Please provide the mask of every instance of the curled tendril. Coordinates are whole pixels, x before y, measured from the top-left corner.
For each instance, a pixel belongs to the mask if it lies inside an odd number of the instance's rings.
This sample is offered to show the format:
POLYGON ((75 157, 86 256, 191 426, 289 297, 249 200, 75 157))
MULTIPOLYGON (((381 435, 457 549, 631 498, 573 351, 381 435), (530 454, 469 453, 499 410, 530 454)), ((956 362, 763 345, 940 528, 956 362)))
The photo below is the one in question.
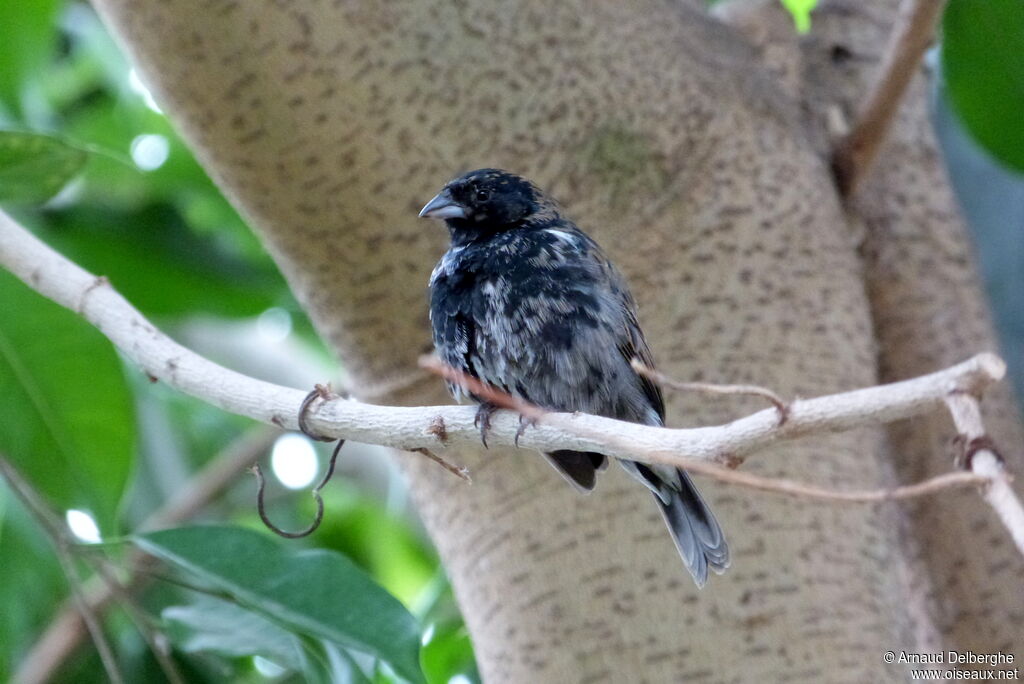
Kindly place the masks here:
MULTIPOLYGON (((320 482, 311 492, 317 506, 317 510, 313 521, 306 529, 296 532, 291 532, 281 529, 270 520, 266 512, 264 498, 265 480, 258 462, 250 469, 257 479, 257 508, 259 516, 266 527, 281 537, 293 539, 306 537, 314 532, 321 524, 324 516, 324 504, 320 491, 330 480, 333 474, 337 458, 345 440, 339 439, 331 455, 326 473, 320 482)), ((318 384, 303 400, 299 408, 297 420, 299 428, 306 436, 314 440, 328 442, 334 441, 334 438, 326 437, 315 433, 307 426, 306 417, 312 403, 317 399, 327 399, 332 396, 329 387, 318 384)))
POLYGON ((312 403, 318 398, 325 400, 331 397, 331 392, 329 386, 316 384, 314 389, 304 398, 299 408, 297 420, 300 431, 308 437, 316 441, 329 442, 335 441, 333 437, 326 437, 318 434, 308 427, 307 422, 307 414, 312 403))
POLYGON ((313 521, 306 529, 295 532, 290 532, 282 529, 273 523, 266 514, 264 499, 265 479, 259 464, 254 464, 251 469, 257 480, 257 509, 260 517, 265 526, 279 536, 292 539, 305 537, 313 533, 321 524, 324 516, 324 504, 320 491, 330 480, 333 474, 338 455, 345 441, 339 439, 330 458, 326 473, 320 482, 311 492, 317 506, 317 510, 313 521))

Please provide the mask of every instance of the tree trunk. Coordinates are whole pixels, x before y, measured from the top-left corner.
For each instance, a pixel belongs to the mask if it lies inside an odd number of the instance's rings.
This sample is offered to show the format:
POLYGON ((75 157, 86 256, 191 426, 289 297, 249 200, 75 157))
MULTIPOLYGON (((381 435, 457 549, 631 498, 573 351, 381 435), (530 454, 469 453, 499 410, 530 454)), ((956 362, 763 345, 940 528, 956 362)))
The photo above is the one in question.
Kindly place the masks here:
MULTIPOLYGON (((969 234, 952 193, 929 116, 927 71, 923 65, 905 98, 901 112, 873 171, 849 206, 849 215, 864 226, 863 258, 878 340, 881 381, 904 379, 959 360, 967 351, 999 348, 977 272, 969 234)), ((986 652, 1019 650, 1023 643, 1021 624, 1024 613, 1024 566, 1004 529, 978 496, 964 494, 923 499, 903 508, 902 539, 912 566, 911 601, 925 609, 916 619, 916 632, 929 649, 986 652)), ((815 40, 805 43, 805 60, 816 67, 806 80, 813 99, 833 104, 849 115, 854 114, 875 68, 899 2, 893 0, 867 5, 831 0, 816 13, 815 40), (842 45, 854 59, 834 60, 834 45, 842 45)), ((946 415, 938 414, 924 420, 898 424, 889 429, 891 459, 901 481, 918 480, 948 468, 955 451, 953 427, 946 415)), ((1013 472, 1024 470, 1024 433, 1009 383, 1002 383, 985 396, 986 423, 1013 472)))
MULTIPOLYGON (((660 369, 679 378, 765 384, 789 396, 818 394, 874 383, 876 345, 854 231, 796 102, 737 34, 700 13, 697 2, 570 0, 561 3, 327 2, 96 0, 96 4, 185 138, 223 190, 250 220, 325 339, 334 347, 362 397, 405 403, 441 401, 441 383, 416 371, 415 358, 429 348, 425 288, 428 273, 444 248, 444 231, 416 220, 416 210, 449 176, 476 166, 499 166, 523 173, 561 199, 568 213, 597 238, 628 276, 660 369)), ((914 642, 916 619, 903 607, 910 570, 898 543, 896 507, 832 507, 700 483, 728 532, 734 568, 699 592, 692 585, 647 493, 612 468, 591 497, 578 496, 534 453, 475 450, 453 456, 472 468, 472 487, 416 457, 402 456, 414 495, 455 587, 487 681, 739 681, 880 681, 902 679, 906 672, 881 661, 883 651, 914 642)), ((876 485, 893 479, 877 433, 867 432, 801 442, 755 457, 747 467, 768 474, 794 473, 836 486, 876 485)), ((679 426, 727 420, 759 405, 676 395, 669 400, 669 424, 679 426)), ((886 373, 911 374, 920 360, 892 355, 886 373)), ((945 525, 961 514, 937 503, 945 525)))

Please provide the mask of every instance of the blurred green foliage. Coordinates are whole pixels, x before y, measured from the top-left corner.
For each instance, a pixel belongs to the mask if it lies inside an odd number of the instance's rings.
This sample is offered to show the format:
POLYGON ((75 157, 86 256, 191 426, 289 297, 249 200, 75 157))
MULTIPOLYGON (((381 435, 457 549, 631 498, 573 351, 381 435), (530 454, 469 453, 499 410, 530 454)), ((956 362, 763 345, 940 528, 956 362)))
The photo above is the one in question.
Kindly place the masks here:
POLYGON ((811 27, 811 13, 818 4, 818 0, 781 0, 783 5, 790 13, 793 17, 795 27, 798 33, 806 33, 810 31, 811 27))
POLYGON ((117 533, 117 514, 132 465, 135 446, 135 423, 129 391, 120 363, 109 341, 82 319, 34 292, 5 271, 0 271, 0 299, 3 303, 3 315, 0 319, 0 395, 3 399, 3 427, 0 431, 0 450, 59 510, 84 509, 95 515, 102 532, 117 533))
MULTIPOLYGON (((811 14, 817 5, 819 0, 778 0, 783 7, 789 12, 792 17, 794 26, 797 32, 802 34, 810 31, 811 25, 811 14)), ((725 2, 727 0, 705 0, 709 6, 725 2)))
POLYGON ((2 564, 0 587, 0 679, 8 681, 18 661, 38 636, 40 625, 45 625, 52 613, 67 594, 66 581, 54 556, 51 545, 28 514, 17 504, 4 481, 0 478, 0 557, 2 564))
MULTIPOLYGON (((320 359, 330 359, 268 255, 182 143, 91 9, 82 2, 0 0, 0 204, 41 239, 90 271, 105 275, 119 292, 173 337, 210 320, 249 322, 272 307, 288 312, 292 323, 288 341, 320 359)), ((357 471, 337 476, 325 492, 326 518, 318 533, 301 541, 273 542, 256 518, 253 481, 243 476, 203 512, 203 520, 219 524, 139 537, 141 543, 165 559, 160 579, 150 582, 137 598, 153 627, 170 639, 175 662, 188 682, 331 681, 364 682, 478 680, 471 645, 437 557, 401 496, 387 500, 357 471), (220 561, 258 552, 226 573, 211 571, 220 561), (233 542, 238 553, 223 554, 233 542)), ((143 518, 184 487, 195 472, 250 432, 252 423, 150 382, 134 368, 123 364, 110 344, 80 317, 49 302, 5 272, 0 274, 0 455, 14 464, 59 516, 72 507, 92 513, 105 539, 134 531, 143 518)), ((6 681, 71 594, 43 529, 0 481, 0 681, 6 681)), ((116 605, 105 613, 105 627, 128 681, 161 681, 166 679, 128 611, 116 605)), ((96 653, 87 647, 61 668, 58 681, 106 681, 96 653)), ((311 512, 307 496, 284 496, 272 481, 272 515, 305 525, 311 512)), ((90 579, 100 558, 123 565, 127 548, 119 544, 76 548, 84 580, 90 579)), ((391 471, 386 489, 400 492, 405 484, 391 471)))
POLYGON ((994 157, 1019 173, 1024 173, 1024 2, 1020 0, 951 0, 944 14, 942 60, 946 89, 953 107, 972 136, 994 157))
POLYGON ((87 153, 55 137, 40 134, 0 131, 0 202, 43 202, 53 196, 73 177, 80 171, 87 158, 87 153))

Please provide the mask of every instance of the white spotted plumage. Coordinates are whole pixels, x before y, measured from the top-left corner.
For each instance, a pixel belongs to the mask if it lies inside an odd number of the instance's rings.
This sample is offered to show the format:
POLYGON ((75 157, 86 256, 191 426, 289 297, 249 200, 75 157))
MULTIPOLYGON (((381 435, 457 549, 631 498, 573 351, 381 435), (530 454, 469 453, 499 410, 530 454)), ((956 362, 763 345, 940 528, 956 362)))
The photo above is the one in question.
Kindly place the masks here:
MULTIPOLYGON (((431 318, 435 348, 443 361, 491 385, 551 411, 578 411, 652 425, 663 425, 664 409, 660 389, 631 368, 633 357, 654 366, 636 316, 636 307, 623 280, 596 243, 561 215, 553 203, 528 181, 504 172, 484 168, 454 180, 423 209, 426 216, 432 210, 447 221, 453 247, 444 255, 431 275, 431 318)), ((699 586, 706 580, 708 570, 723 571, 729 564, 728 548, 718 523, 684 471, 622 460, 623 468, 652 491, 685 564, 699 586)), ((558 451, 545 456, 578 490, 591 491, 606 460, 602 454, 558 451)), ((457 398, 463 394, 457 386, 450 386, 457 398)))

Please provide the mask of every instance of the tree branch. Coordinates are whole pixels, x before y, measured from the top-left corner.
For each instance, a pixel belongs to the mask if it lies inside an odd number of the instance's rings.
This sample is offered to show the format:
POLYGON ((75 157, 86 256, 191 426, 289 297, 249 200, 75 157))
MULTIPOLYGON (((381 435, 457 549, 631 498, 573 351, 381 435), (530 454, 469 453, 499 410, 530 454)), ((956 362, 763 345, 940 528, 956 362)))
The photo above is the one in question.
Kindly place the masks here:
POLYGON ((982 494, 983 498, 995 511, 1011 535, 1020 552, 1024 555, 1024 508, 1009 484, 1004 461, 987 434, 982 420, 978 398, 969 392, 954 392, 947 396, 946 403, 964 446, 963 466, 974 473, 988 478, 989 482, 982 494))
MULTIPOLYGON (((1005 364, 993 354, 981 354, 951 368, 911 380, 789 403, 787 421, 780 427, 776 411, 770 408, 726 425, 688 429, 657 428, 588 415, 544 413, 542 421, 520 438, 521 445, 540 450, 572 449, 596 451, 633 460, 680 465, 704 460, 720 464, 735 464, 735 460, 778 441, 814 433, 839 431, 858 426, 884 423, 920 414, 941 405, 951 391, 978 393, 1005 374, 1005 364)), ((0 262, 37 291, 84 316, 149 375, 223 409, 289 429, 298 428, 298 410, 307 394, 299 390, 260 381, 222 367, 179 345, 155 328, 102 278, 95 277, 52 250, 0 212, 0 262)), ((338 398, 320 402, 309 416, 309 426, 320 434, 409 450, 463 443, 476 443, 479 438, 472 407, 384 407, 338 398)), ((513 446, 519 425, 514 414, 498 414, 494 419, 490 436, 496 445, 513 446)))
MULTIPOLYGON (((931 493, 940 488, 983 482, 977 475, 945 476, 899 489, 862 492, 837 492, 796 483, 731 472, 747 454, 784 440, 890 422, 928 412, 944 404, 951 396, 976 395, 1005 375, 1005 363, 992 353, 982 353, 953 367, 910 380, 788 403, 783 423, 776 408, 763 410, 725 425, 686 429, 665 429, 581 414, 545 413, 509 398, 504 404, 537 420, 535 425, 521 436, 517 415, 508 411, 494 416, 488 436, 493 444, 507 446, 520 445, 542 451, 565 449, 600 452, 610 456, 685 468, 728 482, 765 490, 843 501, 877 501, 931 493)), ((143 317, 102 278, 95 277, 59 255, 0 212, 0 262, 41 293, 83 315, 151 376, 226 410, 290 429, 298 428, 298 415, 307 393, 250 378, 212 363, 169 339, 143 317)), ((473 407, 383 407, 340 398, 321 400, 307 416, 307 425, 318 434, 413 451, 455 444, 478 443, 473 407)), ((458 383, 474 382, 451 369, 434 368, 458 383)), ((988 479, 1002 484, 1011 497, 1005 473, 988 479)))
POLYGON ((844 197, 854 193, 876 157, 899 107, 903 94, 916 72, 922 57, 934 38, 936 27, 945 5, 945 0, 904 0, 897 23, 883 57, 879 73, 871 86, 853 129, 835 145, 832 164, 840 192, 844 197))
POLYGON ((694 381, 684 382, 678 381, 645 365, 639 359, 635 358, 631 361, 632 368, 639 373, 666 388, 684 392, 698 392, 721 395, 755 396, 763 399, 772 404, 777 410, 780 424, 788 418, 788 406, 785 400, 772 390, 754 385, 738 384, 730 384, 726 385, 694 381))
MULTIPOLYGON (((770 478, 732 470, 742 462, 740 458, 733 458, 723 466, 713 462, 682 458, 671 463, 689 471, 707 475, 720 481, 763 491, 833 502, 869 503, 909 498, 931 494, 947 488, 987 484, 990 478, 966 472, 949 473, 911 485, 887 489, 852 491, 841 491, 778 478, 770 478)), ((548 416, 554 415, 534 405, 484 384, 480 380, 461 371, 443 364, 432 356, 420 360, 423 367, 462 387, 466 392, 482 398, 498 407, 512 410, 536 423, 548 416)), ((751 395, 766 399, 775 405, 780 427, 788 418, 789 407, 773 392, 761 387, 746 385, 715 385, 707 383, 683 383, 648 368, 634 359, 634 368, 662 384, 675 389, 723 394, 751 395)), ((605 446, 623 447, 624 443, 619 436, 603 436, 605 446)))
MULTIPOLYGON (((774 407, 721 426, 681 429, 658 428, 589 415, 548 413, 519 439, 519 445, 543 451, 562 449, 593 451, 644 462, 678 465, 698 460, 726 465, 777 442, 816 433, 842 431, 855 427, 885 423, 925 413, 942 405, 949 391, 979 392, 1005 375, 1005 363, 993 354, 983 353, 948 369, 906 381, 790 403, 787 421, 781 427, 774 407)), ((37 291, 85 317, 150 376, 227 411, 292 430, 297 428, 298 409, 308 392, 261 381, 224 368, 188 350, 161 333, 103 279, 95 277, 52 250, 0 212, 0 263, 37 291)), ((405 407, 378 406, 341 398, 318 402, 308 416, 308 425, 319 434, 412 451, 432 447, 479 443, 479 433, 474 423, 475 409, 468 406, 405 407)), ((519 424, 515 414, 500 411, 493 419, 489 438, 494 445, 514 446, 519 424)))

